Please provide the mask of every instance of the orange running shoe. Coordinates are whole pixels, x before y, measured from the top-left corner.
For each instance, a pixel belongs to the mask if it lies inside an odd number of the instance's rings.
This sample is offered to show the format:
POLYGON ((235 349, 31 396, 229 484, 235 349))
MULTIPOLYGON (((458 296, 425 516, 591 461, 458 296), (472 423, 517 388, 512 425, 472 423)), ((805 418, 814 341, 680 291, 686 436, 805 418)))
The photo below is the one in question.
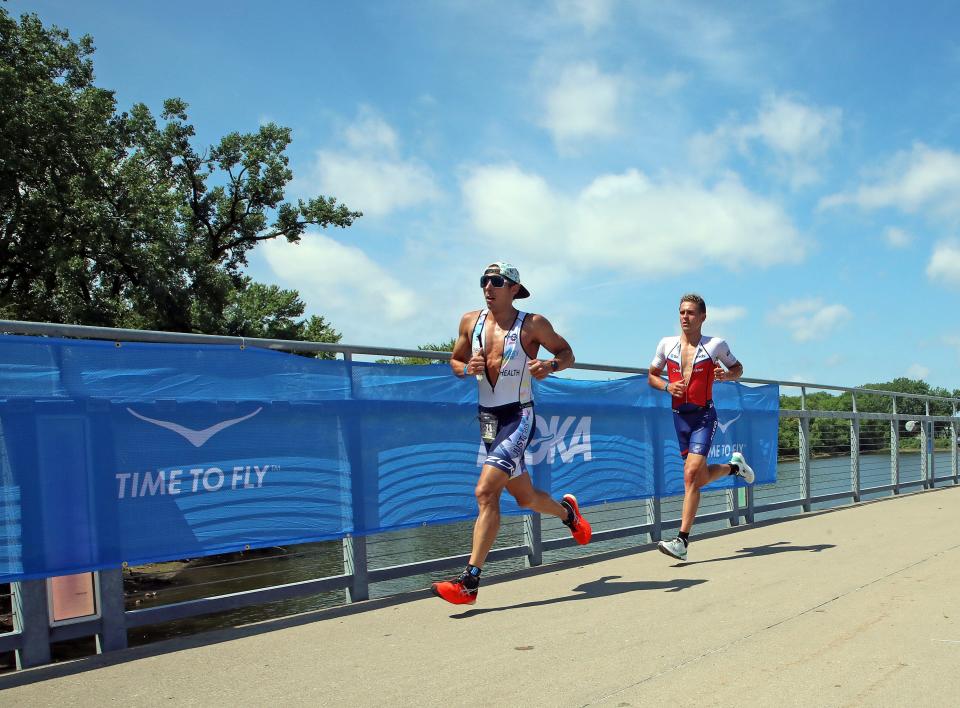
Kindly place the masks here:
POLYGON ((464 574, 461 574, 457 579, 450 581, 435 582, 431 586, 431 590, 434 594, 450 603, 459 605, 464 604, 472 605, 476 602, 478 587, 472 588, 467 588, 464 583, 464 574))
POLYGON ((592 535, 592 529, 588 521, 581 515, 575 495, 567 494, 562 497, 561 505, 573 512, 573 522, 562 522, 570 528, 572 534, 577 543, 581 545, 585 545, 589 543, 592 535))

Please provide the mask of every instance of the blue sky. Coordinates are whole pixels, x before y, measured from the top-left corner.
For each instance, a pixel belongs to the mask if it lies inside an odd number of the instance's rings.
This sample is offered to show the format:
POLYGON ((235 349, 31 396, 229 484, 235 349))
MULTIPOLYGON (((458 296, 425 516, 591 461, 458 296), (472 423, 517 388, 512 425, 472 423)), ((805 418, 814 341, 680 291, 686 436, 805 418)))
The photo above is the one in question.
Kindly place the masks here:
POLYGON ((537 2, 181 2, 148 3, 51 1, 7 3, 9 12, 35 11, 45 22, 94 36, 97 84, 115 90, 122 110, 140 100, 158 112, 165 96, 185 98, 201 144, 272 121, 293 128, 291 197, 333 195, 366 215, 350 229, 310 233, 299 246, 268 242, 255 251, 248 271, 256 279, 299 290, 311 313, 327 316, 348 343, 410 347, 453 337, 461 313, 482 305, 477 277, 490 260, 512 260, 532 294, 523 307, 546 314, 584 362, 647 366, 660 337, 676 332, 679 295, 697 290, 709 303, 705 333, 726 336, 749 376, 855 385, 909 376, 957 389, 960 342, 955 309, 960 281, 960 5, 954 2, 651 2, 564 0, 537 2))

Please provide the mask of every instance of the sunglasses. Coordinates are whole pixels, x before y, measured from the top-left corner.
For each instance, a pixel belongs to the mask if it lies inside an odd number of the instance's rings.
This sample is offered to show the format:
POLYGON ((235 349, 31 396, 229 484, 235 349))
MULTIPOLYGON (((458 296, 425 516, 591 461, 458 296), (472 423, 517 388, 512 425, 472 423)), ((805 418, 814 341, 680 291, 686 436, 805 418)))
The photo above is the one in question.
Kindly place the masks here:
POLYGON ((481 289, 489 283, 495 288, 500 288, 507 284, 511 285, 514 283, 501 275, 483 275, 480 280, 481 289))

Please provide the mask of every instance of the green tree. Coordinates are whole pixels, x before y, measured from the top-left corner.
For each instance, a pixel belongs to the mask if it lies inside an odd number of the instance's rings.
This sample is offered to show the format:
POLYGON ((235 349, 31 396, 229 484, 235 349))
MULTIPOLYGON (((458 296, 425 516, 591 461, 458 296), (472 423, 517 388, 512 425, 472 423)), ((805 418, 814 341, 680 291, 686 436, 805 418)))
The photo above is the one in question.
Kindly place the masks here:
MULTIPOLYGON (((848 420, 841 419, 815 418, 810 420, 809 428, 811 453, 816 455, 827 454, 836 454, 849 450, 850 433, 848 420)), ((799 432, 797 419, 781 418, 779 427, 780 447, 785 453, 792 456, 799 454, 799 432)), ((838 396, 823 391, 809 393, 806 397, 806 409, 811 410, 851 410, 843 407, 843 400, 838 396)), ((782 409, 801 410, 801 396, 780 395, 780 405, 782 409)))
MULTIPOLYGON (((846 419, 815 418, 810 421, 810 445, 813 454, 848 454, 850 447, 850 422, 846 419)), ((901 377, 889 382, 864 384, 859 388, 923 395, 957 398, 960 391, 953 391, 940 387, 933 387, 924 381, 901 377)), ((881 452, 890 447, 890 429, 888 421, 860 420, 860 452, 881 452)), ((853 411, 853 396, 850 391, 835 394, 819 391, 806 395, 806 406, 808 410, 853 411)), ((857 411, 891 413, 893 409, 892 396, 856 392, 857 411)), ((784 455, 794 455, 800 444, 797 419, 780 419, 780 448, 784 455)), ((926 411, 925 401, 915 398, 897 397, 897 413, 909 415, 924 415, 926 411)), ((919 448, 919 432, 908 433, 901 425, 900 447, 905 448, 919 448)), ((930 401, 930 411, 932 415, 950 416, 954 413, 951 404, 943 401, 930 401)), ((800 396, 780 395, 781 409, 797 410, 801 407, 800 396)), ((936 430, 936 436, 944 440, 952 435, 948 426, 939 425, 936 430)))
MULTIPOLYGON (((418 357, 391 357, 393 358, 378 359, 375 363, 415 365, 422 365, 436 363, 440 363, 441 360, 418 357)), ((424 351, 451 352, 456 342, 456 337, 441 343, 430 343, 418 346, 418 349, 424 351)))
POLYGON ((0 317, 20 319, 219 334, 263 332, 335 336, 326 322, 299 319, 304 309, 297 293, 258 284, 242 273, 249 253, 260 241, 281 237, 296 244, 309 226, 347 227, 360 215, 330 197, 284 202, 284 189, 293 177, 284 151, 290 142, 290 130, 270 123, 249 134, 232 133, 201 151, 192 144, 195 132, 182 99, 165 100, 160 124, 145 105, 137 104, 128 112, 117 113, 113 92, 94 86, 92 38, 85 36, 74 42, 64 29, 44 27, 35 15, 23 15, 19 23, 0 8, 0 317))
MULTIPOLYGON (((302 319, 306 307, 296 291, 254 282, 245 277, 241 287, 231 292, 223 313, 222 334, 234 336, 332 343, 340 342, 341 336, 322 316, 313 316, 307 319, 302 319)), ((334 353, 316 353, 316 358, 331 359, 336 358, 334 353)))

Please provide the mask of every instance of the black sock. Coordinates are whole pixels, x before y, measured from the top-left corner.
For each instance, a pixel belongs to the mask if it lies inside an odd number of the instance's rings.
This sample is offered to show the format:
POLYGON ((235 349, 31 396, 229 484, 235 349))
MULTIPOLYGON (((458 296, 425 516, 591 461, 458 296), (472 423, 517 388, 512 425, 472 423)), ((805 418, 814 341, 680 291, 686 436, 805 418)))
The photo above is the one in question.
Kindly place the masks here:
POLYGON ((567 510, 567 518, 563 523, 568 526, 572 526, 575 520, 575 516, 572 505, 564 500, 560 502, 563 507, 567 510))
POLYGON ((733 463, 729 464, 730 470, 729 475, 735 475, 739 473, 739 466, 736 464, 731 464, 733 463))
POLYGON ((464 586, 471 589, 478 587, 480 580, 480 575, 483 570, 479 567, 468 564, 465 570, 461 575, 464 586))
POLYGON ((689 545, 689 532, 678 531, 678 536, 684 543, 685 547, 689 545))

